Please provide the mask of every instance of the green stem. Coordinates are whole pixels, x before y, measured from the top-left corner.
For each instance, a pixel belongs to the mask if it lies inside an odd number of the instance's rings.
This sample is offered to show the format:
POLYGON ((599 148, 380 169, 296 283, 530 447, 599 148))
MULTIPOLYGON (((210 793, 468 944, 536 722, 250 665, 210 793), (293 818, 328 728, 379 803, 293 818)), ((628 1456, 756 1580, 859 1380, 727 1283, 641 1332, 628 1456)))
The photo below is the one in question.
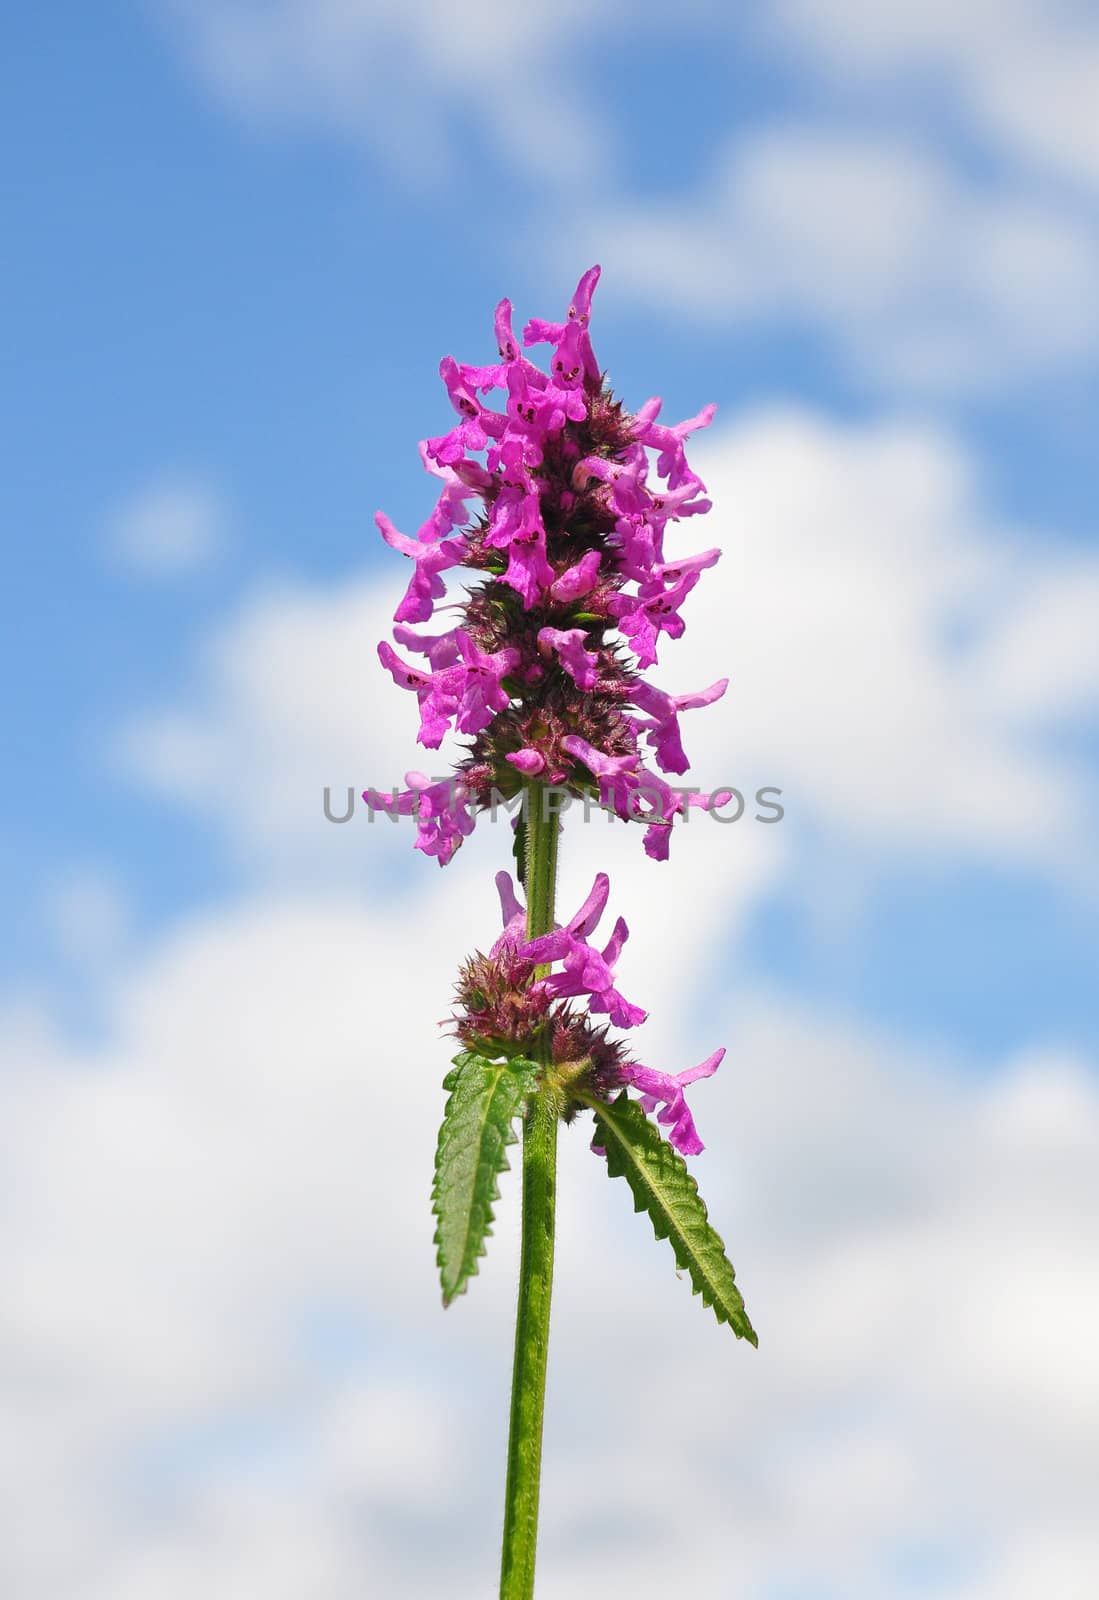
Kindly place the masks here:
MULTIPOLYGON (((522 1237, 506 1486, 500 1600, 531 1600, 534 1590, 545 1388, 554 1251, 558 1101, 554 1087, 544 1084, 529 1102, 523 1137, 522 1237)), ((556 816, 544 816, 545 793, 540 785, 529 786, 526 876, 528 938, 539 936, 553 929, 559 823, 556 816)), ((549 1038, 542 1041, 539 1059, 549 1061, 549 1038)))

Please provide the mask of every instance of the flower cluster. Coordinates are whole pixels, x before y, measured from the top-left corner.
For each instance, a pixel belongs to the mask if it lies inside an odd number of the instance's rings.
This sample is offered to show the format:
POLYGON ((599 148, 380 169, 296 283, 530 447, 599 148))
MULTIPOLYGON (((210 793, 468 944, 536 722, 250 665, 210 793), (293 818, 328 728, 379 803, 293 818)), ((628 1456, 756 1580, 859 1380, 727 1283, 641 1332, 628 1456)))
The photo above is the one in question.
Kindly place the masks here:
POLYGON ((458 1009, 452 1029, 465 1046, 490 1057, 528 1052, 539 1035, 547 1038, 547 1067, 565 1089, 580 1082, 604 1100, 626 1085, 639 1091, 641 1107, 669 1129, 669 1141, 686 1156, 704 1149, 683 1093, 687 1085, 714 1072, 724 1057, 723 1049, 676 1076, 628 1059, 622 1042, 608 1038, 606 1027, 592 1024, 591 1015, 606 1016, 609 1023, 626 1030, 643 1022, 648 1013, 625 998, 618 989, 615 968, 629 934, 626 922, 619 918, 602 950, 589 942, 610 897, 608 876, 599 872, 587 898, 570 921, 531 941, 526 938, 526 914, 507 871, 496 874, 504 927, 487 956, 478 954, 464 965, 457 987, 458 1009), (575 1013, 569 1001, 586 1001, 586 1012, 575 1013))
POLYGON ((442 484, 437 506, 414 538, 405 536, 380 512, 376 520, 385 542, 412 562, 412 576, 395 618, 394 642, 378 645, 383 667, 418 700, 421 744, 435 750, 452 730, 470 740, 450 786, 410 773, 406 792, 364 795, 369 805, 418 817, 417 848, 446 864, 493 797, 509 799, 532 779, 560 786, 646 824, 645 851, 665 860, 673 818, 704 799, 666 781, 689 770, 678 725, 681 712, 710 704, 725 692, 726 679, 696 693, 672 695, 645 681, 640 672, 656 664, 662 636, 677 640, 684 632, 683 603, 720 551, 670 558, 664 549, 667 524, 708 511, 705 486, 686 461, 685 441, 713 417, 713 405, 674 427, 661 423, 659 398, 629 415, 609 392, 593 352, 588 324, 598 266, 583 275, 564 322, 529 321, 522 346, 550 345, 548 373, 528 359, 513 333, 507 299, 495 311, 499 363, 477 368, 446 358, 439 369, 459 422, 449 432, 421 443, 422 463, 442 484), (466 591, 457 625, 440 633, 420 632, 446 594, 444 573, 463 574, 466 591), (502 410, 481 397, 498 394, 502 410))

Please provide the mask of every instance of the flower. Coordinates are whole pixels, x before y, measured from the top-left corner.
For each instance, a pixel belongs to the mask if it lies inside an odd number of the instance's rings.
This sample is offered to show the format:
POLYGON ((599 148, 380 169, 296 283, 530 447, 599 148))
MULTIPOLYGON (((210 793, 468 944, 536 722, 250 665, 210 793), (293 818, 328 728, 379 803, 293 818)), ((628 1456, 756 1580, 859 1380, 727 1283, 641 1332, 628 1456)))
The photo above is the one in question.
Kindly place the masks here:
POLYGON ((602 269, 596 264, 581 277, 564 323, 558 325, 531 318, 524 331, 524 344, 528 346, 544 342, 553 344, 555 351, 551 366, 555 378, 568 388, 585 378, 598 381, 599 369, 591 344, 588 327, 592 297, 602 269))
POLYGON ((458 987, 459 1013, 454 1019, 454 1031, 470 1046, 487 1050, 526 1048, 536 1029, 549 1036, 549 1063, 575 1091, 578 1083, 598 1099, 607 1100, 625 1087, 638 1093, 641 1109, 669 1129, 669 1142, 686 1157, 704 1149, 684 1094, 689 1085, 716 1072, 726 1052, 720 1048, 702 1062, 678 1074, 668 1074, 626 1057, 623 1046, 590 1021, 591 1014, 606 1015, 611 1026, 631 1029, 644 1021, 647 1012, 625 1000, 616 987, 615 968, 629 933, 621 917, 601 952, 588 943, 607 906, 611 886, 606 873, 597 873, 589 894, 570 921, 533 940, 526 939, 527 913, 509 873, 501 870, 494 877, 501 907, 502 931, 485 956, 477 955, 465 965, 458 987), (576 1015, 570 1002, 587 997, 587 1015, 576 1015), (560 964, 562 971, 543 972, 560 964))
POLYGON ((568 568, 550 586, 550 599, 567 606, 591 591, 597 584, 601 558, 599 551, 589 551, 576 563, 568 568))
POLYGON ((380 660, 398 686, 415 691, 419 702, 421 722, 417 740, 429 748, 438 748, 449 729, 457 707, 457 698, 444 688, 444 671, 426 674, 415 669, 402 660, 386 641, 380 641, 377 648, 380 660))
POLYGON ((642 680, 634 688, 633 699, 638 708, 647 713, 649 721, 635 721, 635 726, 645 730, 645 735, 654 752, 658 766, 665 772, 683 774, 690 768, 682 746, 678 721, 679 711, 710 705, 723 696, 728 686, 728 679, 722 678, 702 691, 676 696, 669 695, 642 680))
POLYGON ((497 872, 494 879, 500 900, 503 923, 503 931, 492 947, 489 955, 496 957, 505 949, 517 949, 520 944, 525 942, 527 919, 526 909, 519 899, 510 874, 504 870, 497 872))
POLYGON ((580 736, 570 735, 561 740, 563 748, 576 757, 597 778, 601 803, 610 806, 623 820, 643 820, 648 824, 644 840, 645 853, 652 859, 667 860, 672 821, 690 805, 706 809, 724 802, 730 792, 722 790, 707 798, 691 788, 676 788, 666 783, 659 775, 644 767, 636 753, 615 757, 595 748, 580 736))
POLYGON ((553 965, 561 961, 564 971, 540 979, 541 990, 552 1000, 588 996, 590 1012, 607 1014, 616 1026, 633 1027, 644 1021, 647 1013, 624 999, 615 986, 614 968, 628 937, 628 927, 621 917, 616 921, 609 941, 601 953, 588 945, 587 936, 598 925, 609 894, 609 879, 605 873, 597 873, 591 892, 577 913, 567 924, 525 944, 522 952, 537 965, 553 965))
POLYGON ((380 661, 398 685, 417 694, 420 743, 434 750, 451 730, 472 740, 455 768, 465 795, 462 827, 442 840, 440 823, 418 846, 449 860, 478 812, 527 781, 563 783, 579 796, 598 788, 621 816, 645 823, 645 853, 666 859, 672 824, 697 799, 685 796, 643 765, 647 746, 661 772, 679 776, 690 770, 678 723, 681 711, 714 703, 727 687, 725 679, 696 694, 675 697, 642 676, 656 662, 660 642, 684 634, 684 604, 720 551, 680 556, 665 550, 676 523, 710 509, 705 485, 686 460, 689 438, 715 415, 711 404, 683 422, 665 424, 657 396, 632 415, 612 396, 591 344, 590 313, 601 270, 595 265, 582 275, 563 321, 529 320, 518 342, 508 299, 500 300, 493 319, 499 360, 479 367, 445 356, 439 370, 457 425, 420 445, 422 463, 440 482, 439 502, 414 539, 401 533, 382 512, 375 519, 386 543, 413 562, 413 574, 395 615, 394 641, 379 645, 380 661), (457 603, 458 626, 432 637, 415 632, 448 592, 444 575, 459 568, 469 593, 457 603), (551 346, 547 371, 526 352, 543 343, 551 346), (425 658, 423 668, 406 661, 395 645, 425 658))
POLYGON ((405 597, 395 613, 395 621, 426 621, 431 617, 435 600, 443 597, 447 590, 439 574, 461 562, 463 552, 459 541, 442 539, 432 543, 423 543, 401 534, 387 517, 379 510, 375 520, 385 542, 414 561, 415 567, 405 597))
POLYGON ((584 648, 587 632, 581 627, 565 630, 545 626, 538 633, 538 646, 547 654, 555 652, 561 665, 577 685, 584 690, 594 689, 598 681, 599 655, 584 648))
POLYGON ((378 644, 378 655, 398 686, 415 690, 420 704, 421 718, 419 741, 429 748, 437 748, 452 725, 460 732, 475 734, 489 724, 495 712, 506 708, 510 699, 501 682, 518 661, 518 651, 506 648, 492 654, 481 650, 461 627, 426 641, 416 636, 410 628, 397 629, 405 641, 428 656, 437 669, 428 675, 418 671, 403 661, 384 640, 378 644))
POLYGON ((545 769, 545 756, 540 752, 532 747, 526 746, 515 752, 506 753, 505 759, 513 765, 527 777, 535 777, 545 769))
POLYGON ((705 1148, 698 1135, 683 1092, 687 1085, 699 1079, 712 1076, 725 1056, 725 1048, 720 1048, 698 1065, 677 1075, 671 1075, 637 1063, 624 1064, 620 1069, 622 1081, 641 1091, 641 1108, 649 1114, 661 1103, 662 1109, 657 1112, 657 1121, 663 1125, 670 1125, 669 1140, 683 1155, 699 1154, 705 1148))
POLYGON ((415 848, 438 859, 440 867, 446 865, 475 825, 468 803, 468 792, 451 778, 432 783, 423 773, 412 771, 404 774, 409 790, 387 796, 370 789, 364 791, 362 797, 369 807, 395 816, 416 815, 418 826, 415 848))
POLYGON ((663 565, 653 567, 652 576, 639 585, 636 596, 620 595, 615 597, 611 613, 615 618, 620 631, 628 638, 641 666, 648 667, 657 663, 657 642, 661 631, 673 639, 681 638, 686 625, 679 610, 687 596, 697 584, 702 570, 701 566, 679 563, 676 569, 677 575, 669 585, 664 582, 665 570, 663 565))
POLYGON ((661 408, 661 401, 656 397, 638 416, 639 425, 636 434, 639 443, 660 451, 657 463, 657 474, 667 480, 669 488, 674 490, 684 484, 700 484, 700 480, 687 466, 683 442, 689 433, 710 425, 716 412, 716 404, 708 404, 695 416, 671 427, 657 423, 656 419, 661 408))

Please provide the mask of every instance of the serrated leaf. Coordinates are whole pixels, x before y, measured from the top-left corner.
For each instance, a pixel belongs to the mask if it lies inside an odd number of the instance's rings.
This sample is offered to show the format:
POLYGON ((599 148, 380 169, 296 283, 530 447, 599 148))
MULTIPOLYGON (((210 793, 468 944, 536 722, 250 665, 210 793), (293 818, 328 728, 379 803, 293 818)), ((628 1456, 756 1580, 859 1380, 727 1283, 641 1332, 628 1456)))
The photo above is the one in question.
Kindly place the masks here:
POLYGON ((490 1234, 500 1173, 508 1168, 506 1148, 517 1140, 512 1124, 534 1082, 535 1066, 522 1058, 497 1064, 471 1052, 462 1052, 442 1084, 449 1094, 438 1138, 431 1208, 438 1221, 434 1238, 445 1306, 464 1290, 485 1250, 485 1240, 490 1234))
POLYGON ((624 1092, 610 1105, 589 1099, 596 1121, 596 1144, 605 1149, 610 1177, 625 1176, 633 1195, 636 1211, 648 1213, 657 1239, 669 1238, 679 1268, 689 1273, 694 1292, 700 1294, 705 1305, 712 1307, 720 1323, 728 1323, 736 1335, 756 1345, 758 1341, 749 1319, 721 1238, 709 1222, 707 1210, 683 1158, 663 1137, 658 1128, 624 1092))

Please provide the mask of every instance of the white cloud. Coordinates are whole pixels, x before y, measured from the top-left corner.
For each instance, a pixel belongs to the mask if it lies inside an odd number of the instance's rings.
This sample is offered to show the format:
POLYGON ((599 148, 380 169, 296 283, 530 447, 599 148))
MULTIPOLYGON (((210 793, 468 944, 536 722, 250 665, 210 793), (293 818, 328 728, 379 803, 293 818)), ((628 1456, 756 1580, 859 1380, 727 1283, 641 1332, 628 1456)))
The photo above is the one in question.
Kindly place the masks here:
POLYGON ((134 492, 111 516, 108 537, 110 555, 129 572, 140 577, 160 580, 188 574, 207 567, 221 555, 227 534, 228 514, 222 497, 211 485, 197 478, 177 476, 153 480, 134 492))
POLYGON ((719 710, 696 727, 708 756, 719 730, 745 771, 780 774, 790 792, 791 811, 806 809, 832 836, 916 853, 962 850, 998 858, 1079 862, 1088 800, 1083 774, 1042 748, 1042 734, 1058 717, 1079 712, 1093 694, 1088 636, 1079 621, 1082 600, 1099 572, 1093 560, 1055 556, 1040 535, 1013 537, 985 516, 969 463, 946 436, 924 425, 900 423, 847 428, 797 411, 756 414, 695 452, 716 504, 714 533, 726 551, 717 581, 696 591, 690 629, 676 660, 677 675, 706 679, 715 658, 707 639, 721 639, 733 684, 719 710), (1022 661, 1010 653, 1026 617, 1028 682, 1021 690, 1022 661))
POLYGON ((668 203, 652 198, 595 207, 564 233, 570 255, 596 252, 613 280, 646 303, 676 306, 719 325, 764 320, 823 333, 840 361, 877 383, 924 390, 987 389, 1022 376, 1092 362, 1099 347, 1099 244, 1093 230, 1049 201, 977 183, 952 170, 946 160, 885 137, 790 124, 737 136, 708 172, 697 174, 694 195, 668 203))
MULTIPOLYGON (((806 824, 864 881, 876 852, 980 852, 1071 869, 1081 781, 1038 754, 1036 735, 1088 707, 1090 558, 1056 560, 990 526, 964 455, 926 425, 843 427, 797 411, 744 417, 695 452, 719 505, 709 533, 728 553, 692 597, 687 634, 658 676, 678 690, 730 673, 730 696, 688 728, 700 781, 780 782, 790 810, 783 826, 692 824, 663 868, 642 859, 636 833, 603 823, 568 829, 561 903, 569 907, 604 864, 633 934, 621 967, 623 990, 653 1013, 635 1042, 640 1057, 674 1069, 726 1042, 727 1063, 693 1098, 705 1140, 699 1180, 733 1252, 763 1343, 756 1355, 711 1324, 574 1129, 562 1141, 561 1247, 547 1451, 542 1587, 547 1600, 601 1587, 653 1598, 689 1573, 692 1595, 726 1595, 732 1550, 745 1600, 800 1581, 867 1600, 902 1600, 905 1551, 947 1557, 941 1600, 990 1600, 1015 1562, 1036 1591, 1071 1594, 1095 1549, 1086 1474, 1099 1434, 1090 1376, 1099 1310, 1088 1268, 1099 1196, 1099 1094, 1087 1064, 1053 1051, 1014 1060, 987 1079, 742 986, 733 1015, 717 1002, 745 917, 803 851, 806 824)), ((2 1245, 19 1285, 0 1326, 0 1372, 14 1390, 0 1470, 20 1510, 3 1580, 14 1600, 269 1593, 274 1600, 361 1587, 403 1598, 492 1591, 518 1221, 511 1174, 488 1258, 469 1296, 445 1319, 437 1306, 426 1199, 445 1048, 437 1034, 457 960, 498 926, 490 875, 505 854, 500 831, 483 826, 445 874, 410 853, 410 830, 322 822, 321 787, 386 780, 414 761, 414 706, 394 692, 374 657, 404 575, 385 555, 377 575, 343 586, 260 593, 211 638, 181 706, 131 730, 129 755, 145 778, 215 820, 271 875, 304 863, 311 888, 253 897, 170 930, 105 984, 106 1044, 77 1052, 24 1012, 14 1019, 2 1130, 8 1200, 2 1245)))
MULTIPOLYGON (((898 847, 918 856, 965 853, 1034 862, 1077 875, 1088 795, 1080 770, 1041 748, 1041 736, 1094 702, 1090 596, 1099 582, 1099 568, 1091 557, 1056 558, 1035 534, 1025 540, 995 526, 983 509, 970 463, 949 438, 920 422, 843 426, 794 410, 754 413, 701 439, 694 452, 716 504, 706 526, 686 523, 676 535, 679 549, 716 542, 727 553, 690 598, 686 639, 669 651, 657 678, 678 693, 729 675, 732 688, 716 707, 689 715, 685 734, 698 784, 737 783, 750 797, 761 784, 784 788, 789 816, 775 829, 746 821, 723 831, 722 861, 763 890, 810 825, 861 857, 898 847)), ((127 734, 128 761, 140 776, 211 816, 266 867, 297 858, 344 874, 365 848, 366 819, 338 828, 322 820, 322 790, 329 784, 338 810, 349 785, 389 787, 412 765, 442 774, 447 758, 414 745, 415 705, 394 691, 375 654, 406 576, 386 553, 376 576, 341 589, 272 592, 255 598, 208 643, 197 684, 177 710, 147 713, 127 734)), ((629 860, 635 835, 600 824, 585 830, 584 862, 608 848, 629 860)), ((717 827, 704 819, 678 847, 683 860, 705 857, 717 827)))
MULTIPOLYGON (((435 1290, 426 1197, 444 1051, 434 1034, 456 956, 493 921, 486 893, 424 868, 412 895, 363 909, 343 899, 260 901, 189 923, 149 950, 114 995, 111 1041, 91 1056, 64 1048, 5 1080, 5 1256, 21 1287, 2 1316, 0 1367, 11 1390, 8 1437, 18 1536, 5 1547, 5 1591, 15 1600, 268 1592, 277 1598, 363 1587, 397 1596, 492 1592, 519 1197, 508 1181, 490 1254, 468 1297, 444 1317, 435 1290)), ((575 1129, 563 1135, 561 1237, 548 1435, 542 1586, 548 1600, 601 1585, 655 1598, 677 1574, 701 1600, 726 1595, 730 1560, 746 1600, 799 1580, 878 1600, 907 1593, 891 1561, 914 1546, 944 1547, 979 1563, 981 1600, 1003 1565, 1022 1555, 1040 1594, 1096 1551, 1086 1470, 1099 1438, 1091 1375, 1099 1312, 1090 1266, 1099 1189, 1099 1094, 1083 1063, 1054 1056, 1016 1060, 999 1080, 966 1077, 762 995, 724 1019, 709 1005, 696 1022, 734 1044, 727 1067, 695 1096, 709 1150, 697 1167, 714 1216, 729 1240, 762 1340, 754 1354, 712 1323, 575 1129)), ((666 949, 684 1017, 702 998, 689 977, 695 947, 666 949)), ((652 882, 656 867, 634 860, 633 883, 652 882)))
POLYGON ((1093 111, 1099 92, 1099 22, 1093 8, 1066 0, 968 0, 964 6, 945 0, 898 0, 888 6, 868 7, 859 0, 782 0, 769 12, 767 32, 811 68, 831 74, 846 96, 859 79, 873 83, 889 94, 934 85, 936 93, 959 105, 971 126, 1012 158, 1089 186, 1099 185, 1099 125, 1093 111))
POLYGON ((124 762, 157 788, 217 817, 246 849, 256 849, 270 867, 274 855, 324 857, 346 864, 350 848, 343 828, 324 822, 323 790, 331 787, 333 814, 342 814, 347 787, 391 787, 412 767, 442 773, 441 756, 414 745, 407 722, 393 711, 392 686, 377 660, 376 644, 387 632, 404 574, 390 567, 385 584, 364 582, 313 590, 283 586, 256 594, 207 641, 188 704, 138 717, 123 737, 124 762))
POLYGON ((610 136, 572 88, 569 52, 600 20, 600 8, 570 0, 531 0, 520 8, 503 0, 472 0, 458 11, 445 0, 409 5, 390 0, 169 0, 164 7, 205 77, 234 110, 263 121, 287 119, 332 130, 376 152, 409 175, 434 181, 459 174, 462 152, 472 149, 543 181, 564 181, 598 171, 610 136))
MULTIPOLYGON (((674 1069, 726 1042, 723 1070, 696 1090, 702 1188, 730 1245, 763 1342, 757 1355, 711 1324, 589 1151, 582 1127, 563 1137, 560 1262, 551 1389, 541 1586, 546 1600, 601 1589, 654 1598, 688 1575, 698 1600, 726 1595, 731 1558, 746 1600, 798 1582, 865 1600, 903 1600, 905 1553, 942 1557, 941 1600, 989 1600, 1024 1571, 1033 1592, 1073 1594, 1096 1551, 1086 1470, 1099 1438, 1090 1374, 1099 1308, 1088 1269, 1099 1197, 1099 1092, 1088 1064, 1052 1050, 1009 1061, 990 1079, 762 993, 718 1003, 746 916, 802 851, 805 823, 863 880, 876 853, 978 853, 1074 870, 1082 781, 1040 755, 1038 735, 1089 706, 1087 598, 1097 578, 1089 557, 1057 558, 990 525, 964 454, 925 424, 846 427, 789 410, 748 416, 695 450, 719 506, 706 532, 727 554, 691 598, 688 632, 658 676, 678 691, 730 673, 728 699, 688 724, 699 780, 782 783, 790 812, 783 826, 691 824, 665 868, 642 860, 636 833, 602 823, 568 829, 561 903, 568 908, 603 864, 632 930, 621 985, 653 1014, 635 1041, 640 1057, 674 1069)), ((15 1428, 35 1442, 6 1463, 23 1506, 7 1589, 19 1600, 177 1596, 363 1588, 400 1597, 492 1592, 518 1223, 514 1175, 505 1183, 494 1241, 469 1296, 445 1318, 437 1306, 426 1199, 445 1048, 436 1035, 458 959, 498 926, 490 876, 505 855, 499 830, 481 827, 445 874, 410 853, 410 831, 321 821, 320 788, 386 778, 415 763, 414 706, 394 692, 374 656, 405 574, 384 554, 377 574, 341 587, 268 591, 223 623, 177 711, 147 716, 128 739, 139 772, 224 827, 268 874, 304 861, 310 890, 246 900, 159 939, 113 988, 109 1045, 79 1056, 22 1016, 3 1128, 10 1185, 8 1257, 22 1284, 0 1335, 0 1366, 21 1383, 15 1428), (108 1489, 90 1493, 90 1471, 109 1461, 108 1489)), ((675 537, 688 550, 703 536, 689 523, 675 537)))
POLYGON ((43 914, 63 954, 82 965, 98 964, 116 958, 124 947, 129 930, 131 910, 128 896, 115 874, 99 864, 71 868, 51 884, 44 897, 43 914))
POLYGON ((1092 558, 1063 560, 1021 582, 990 629, 976 662, 990 704, 1006 716, 1023 714, 1036 720, 1047 718, 1051 723, 1092 712, 1099 698, 1099 572, 1092 558))
MULTIPOLYGON (((404 167, 448 167, 459 145, 480 138, 479 122, 492 129, 491 155, 547 178, 594 176, 606 151, 608 129, 592 121, 573 63, 579 51, 599 65, 605 90, 626 11, 616 0, 594 0, 587 5, 536 0, 520 9, 502 0, 477 0, 463 8, 460 25, 444 0, 404 8, 390 0, 161 0, 199 67, 231 105, 249 115, 299 118, 352 136, 404 167)), ((975 0, 964 6, 903 0, 868 13, 861 0, 784 0, 751 18, 692 0, 676 12, 680 37, 720 60, 734 39, 737 50, 776 48, 832 82, 848 104, 859 89, 872 91, 865 108, 873 116, 901 91, 933 113, 943 99, 958 106, 971 127, 1017 162, 1092 185, 1099 180, 1099 139, 1092 110, 1099 82, 1099 30, 1087 9, 1066 0, 975 0)), ((628 22, 637 40, 659 50, 667 24, 661 8, 644 0, 629 10, 628 22)))
MULTIPOLYGON (((422 181, 459 180, 471 161, 524 174, 539 186, 534 211, 519 205, 511 238, 523 268, 544 258, 548 239, 568 272, 599 257, 646 303, 684 305, 717 324, 766 319, 824 334, 842 363, 889 388, 996 392, 1004 384, 1092 363, 1099 348, 1099 237, 1084 197, 1048 176, 1099 181, 1099 150, 1091 108, 1099 79, 1099 34, 1087 19, 1037 0, 878 7, 868 18, 861 0, 790 0, 748 21, 703 3, 680 6, 675 22, 683 43, 708 54, 716 71, 728 51, 793 54, 813 76, 791 84, 791 99, 755 118, 701 126, 694 147, 708 166, 678 165, 673 193, 654 191, 637 136, 627 136, 620 40, 627 19, 618 0, 589 5, 479 0, 456 17, 444 0, 408 7, 391 0, 171 0, 164 9, 203 76, 233 108, 254 119, 327 128, 422 181), (983 170, 967 158, 941 105, 954 97, 1009 158, 983 170), (835 105, 822 107, 818 75, 834 82, 835 105)), ((665 13, 646 3, 628 12, 639 94, 651 94, 660 79, 665 13)))

